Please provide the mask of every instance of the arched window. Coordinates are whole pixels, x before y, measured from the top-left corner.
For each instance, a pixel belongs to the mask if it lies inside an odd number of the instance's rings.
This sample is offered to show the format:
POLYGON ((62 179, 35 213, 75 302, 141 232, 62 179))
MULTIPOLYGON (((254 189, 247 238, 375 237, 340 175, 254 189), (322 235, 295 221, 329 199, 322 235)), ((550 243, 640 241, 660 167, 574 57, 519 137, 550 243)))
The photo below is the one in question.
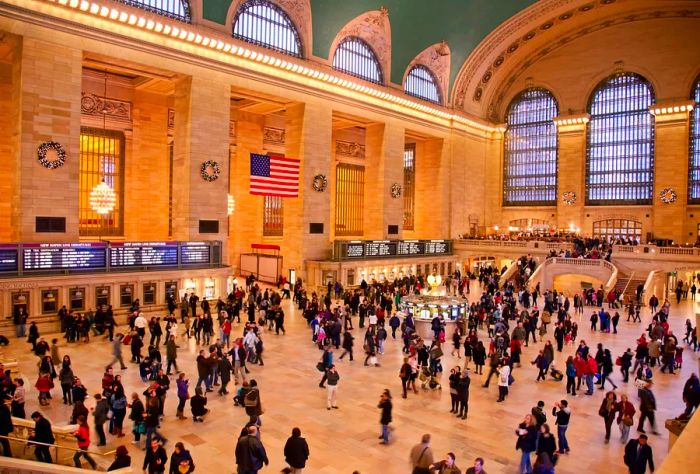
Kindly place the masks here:
POLYGON ((654 94, 651 86, 647 80, 637 74, 623 73, 611 77, 602 82, 593 93, 589 104, 590 122, 588 126, 586 173, 586 203, 599 205, 612 204, 651 204, 653 196, 654 158, 653 144, 654 140, 654 123, 649 108, 654 102, 654 94))
POLYGON ((288 15, 278 6, 266 0, 248 0, 240 5, 233 21, 233 37, 260 46, 297 57, 302 57, 302 46, 299 34, 288 15))
POLYGON ((191 22, 191 10, 189 0, 116 0, 121 3, 139 8, 164 16, 189 23, 191 22))
POLYGON ((368 44, 363 40, 357 37, 349 36, 342 40, 336 48, 333 59, 333 68, 340 71, 377 84, 383 83, 381 68, 377 56, 368 44))
POLYGON ((622 238, 629 239, 633 239, 641 243, 642 229, 642 223, 637 221, 625 219, 607 219, 593 222, 593 236, 609 242, 622 238))
POLYGON ((421 99, 440 104, 442 103, 437 80, 433 73, 425 66, 418 64, 413 67, 409 72, 406 78, 405 85, 405 93, 421 99))
POLYGON ((506 118, 507 126, 505 136, 503 204, 509 206, 555 205, 557 190, 557 130, 553 120, 558 114, 557 102, 550 92, 544 89, 532 88, 520 93, 510 104, 506 118))
POLYGON ((696 103, 690 115, 690 128, 689 177, 689 203, 700 203, 700 110, 697 109, 700 107, 700 77, 694 87, 690 98, 696 103))

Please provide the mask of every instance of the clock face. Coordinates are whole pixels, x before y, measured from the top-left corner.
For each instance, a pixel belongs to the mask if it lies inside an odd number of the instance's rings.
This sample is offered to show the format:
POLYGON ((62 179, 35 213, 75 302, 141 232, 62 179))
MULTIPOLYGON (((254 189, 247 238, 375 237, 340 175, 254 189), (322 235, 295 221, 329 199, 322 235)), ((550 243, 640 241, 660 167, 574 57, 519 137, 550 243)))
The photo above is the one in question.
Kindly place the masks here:
POLYGON ((312 185, 314 190, 318 192, 324 192, 327 187, 327 180, 325 176, 321 174, 317 174, 319 175, 314 176, 312 185))
POLYGON ((398 198, 401 196, 402 190, 401 186, 397 183, 396 183, 391 186, 391 196, 394 198, 398 198))
POLYGON ((660 198, 662 202, 666 204, 670 204, 676 201, 677 197, 677 193, 671 188, 664 188, 660 193, 660 198))

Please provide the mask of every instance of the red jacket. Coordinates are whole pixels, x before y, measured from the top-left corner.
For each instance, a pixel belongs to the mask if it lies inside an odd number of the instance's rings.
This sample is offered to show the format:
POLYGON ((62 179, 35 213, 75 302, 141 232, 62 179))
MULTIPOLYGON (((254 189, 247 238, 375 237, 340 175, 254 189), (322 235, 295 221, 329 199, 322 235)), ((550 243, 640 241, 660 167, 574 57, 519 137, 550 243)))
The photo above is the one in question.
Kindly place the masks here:
POLYGON ((48 376, 39 376, 35 385, 36 389, 40 392, 49 392, 53 387, 53 383, 50 377, 48 376))
POLYGON ((77 432, 77 439, 78 447, 82 449, 88 449, 90 445, 90 430, 86 423, 83 425, 79 425, 77 432))
POLYGON ((590 356, 587 362, 587 366, 586 375, 592 375, 597 373, 598 371, 598 365, 594 358, 590 356))
POLYGON ((586 372, 586 370, 588 366, 587 362, 583 359, 579 357, 574 359, 574 364, 576 371, 577 378, 578 377, 582 377, 586 372))

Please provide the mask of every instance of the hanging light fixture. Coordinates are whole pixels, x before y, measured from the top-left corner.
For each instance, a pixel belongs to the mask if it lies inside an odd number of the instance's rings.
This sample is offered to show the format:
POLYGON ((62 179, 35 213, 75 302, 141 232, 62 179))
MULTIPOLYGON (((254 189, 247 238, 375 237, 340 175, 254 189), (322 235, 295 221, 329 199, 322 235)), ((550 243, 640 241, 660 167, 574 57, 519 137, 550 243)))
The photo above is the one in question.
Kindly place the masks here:
POLYGON ((227 201, 227 213, 229 216, 233 214, 235 210, 235 201, 232 195, 228 194, 227 201))
POLYGON ((113 189, 103 181, 93 188, 90 194, 89 199, 90 206, 93 211, 101 215, 108 214, 114 210, 116 203, 116 195, 113 189))

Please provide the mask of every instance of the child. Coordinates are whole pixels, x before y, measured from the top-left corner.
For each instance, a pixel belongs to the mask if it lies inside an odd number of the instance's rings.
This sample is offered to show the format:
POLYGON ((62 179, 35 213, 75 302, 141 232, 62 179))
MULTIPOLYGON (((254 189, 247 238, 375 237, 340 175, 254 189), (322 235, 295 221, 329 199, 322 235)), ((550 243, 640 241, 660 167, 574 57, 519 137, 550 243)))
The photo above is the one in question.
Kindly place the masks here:
POLYGON ((242 386, 237 390, 237 394, 233 397, 234 402, 234 406, 244 406, 244 399, 245 395, 249 389, 249 385, 247 381, 243 381, 242 386))
POLYGON ((152 363, 149 357, 144 357, 139 364, 139 370, 141 378, 144 383, 148 382, 148 378, 150 377, 152 368, 152 363))
POLYGON ((39 401, 41 406, 49 405, 50 391, 53 386, 53 382, 49 374, 44 372, 45 373, 40 373, 35 386, 39 394, 39 401))
POLYGON ((683 348, 679 346, 677 346, 675 354, 675 365, 677 369, 681 369, 682 367, 683 352, 683 348))

